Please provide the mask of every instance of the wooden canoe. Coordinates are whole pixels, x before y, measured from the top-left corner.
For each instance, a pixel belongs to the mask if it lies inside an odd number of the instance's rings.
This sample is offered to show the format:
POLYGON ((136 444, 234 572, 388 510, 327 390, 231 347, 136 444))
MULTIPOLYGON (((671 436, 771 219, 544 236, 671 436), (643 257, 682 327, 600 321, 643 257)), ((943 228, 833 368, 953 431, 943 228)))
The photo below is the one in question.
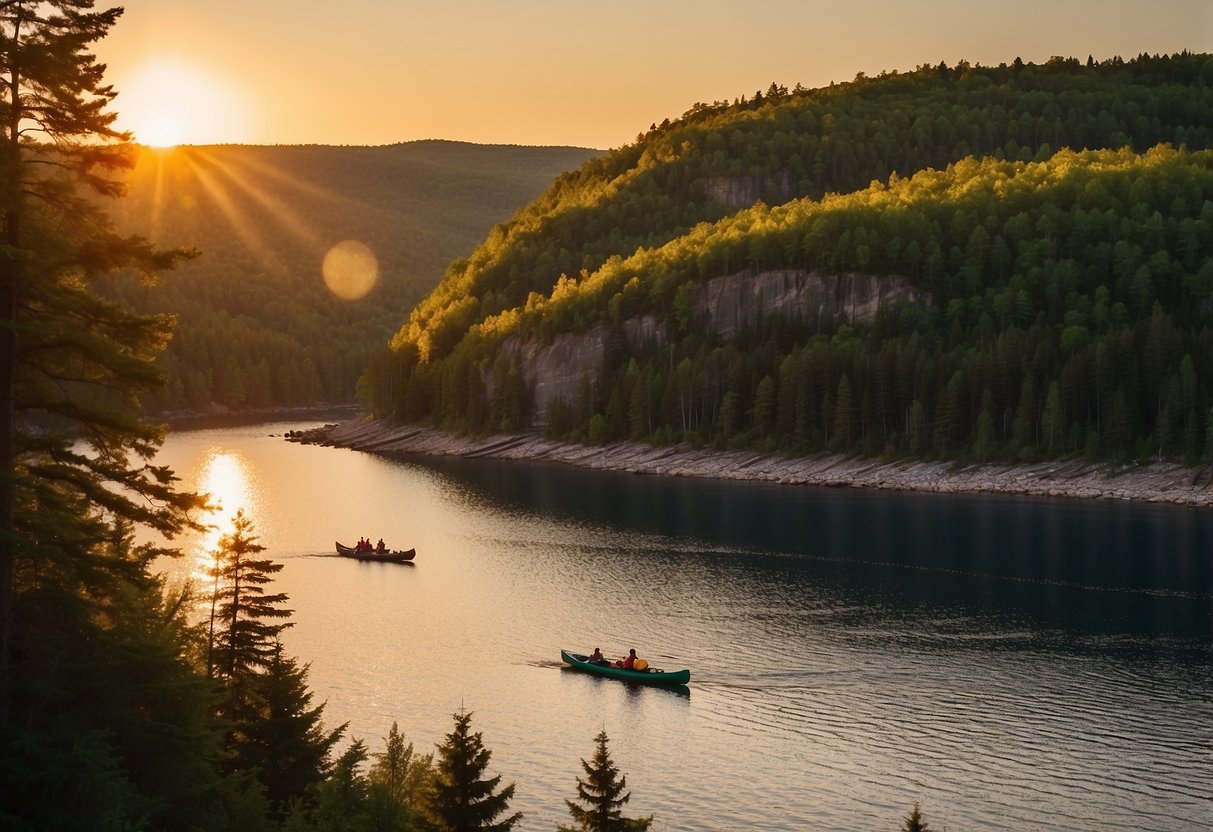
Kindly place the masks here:
POLYGON ((360 552, 354 547, 346 546, 336 541, 337 555, 368 562, 404 563, 413 561, 416 553, 415 549, 391 551, 381 553, 375 552, 360 552))
POLYGON ((690 670, 667 671, 651 669, 641 671, 621 668, 610 665, 599 665, 589 661, 589 656, 571 652, 561 649, 562 660, 574 669, 591 674, 647 685, 686 685, 690 680, 690 670))

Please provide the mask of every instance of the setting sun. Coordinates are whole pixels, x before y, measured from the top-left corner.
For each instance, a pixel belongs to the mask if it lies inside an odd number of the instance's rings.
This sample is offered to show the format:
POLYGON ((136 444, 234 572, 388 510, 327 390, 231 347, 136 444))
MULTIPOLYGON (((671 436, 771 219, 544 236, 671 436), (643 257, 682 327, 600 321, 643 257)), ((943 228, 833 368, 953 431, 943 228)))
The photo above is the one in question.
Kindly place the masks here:
POLYGON ((201 144, 221 142, 226 137, 240 134, 243 128, 240 104, 236 96, 214 77, 192 67, 173 63, 158 63, 146 66, 127 80, 118 82, 119 96, 117 101, 118 127, 132 131, 135 142, 154 147, 168 147, 184 144, 201 144))
POLYGON ((185 142, 186 136, 184 125, 178 117, 172 114, 164 113, 148 118, 147 123, 135 129, 136 138, 140 143, 153 147, 165 148, 175 146, 185 142))

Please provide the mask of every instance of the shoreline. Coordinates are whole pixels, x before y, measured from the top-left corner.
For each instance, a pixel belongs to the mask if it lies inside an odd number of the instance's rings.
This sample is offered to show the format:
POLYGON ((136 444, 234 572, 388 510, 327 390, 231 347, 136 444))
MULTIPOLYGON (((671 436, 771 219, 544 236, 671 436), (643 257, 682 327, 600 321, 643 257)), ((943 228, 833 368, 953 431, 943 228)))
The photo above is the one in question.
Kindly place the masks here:
POLYGON ((184 430, 242 426, 270 421, 285 421, 303 418, 316 419, 357 417, 363 411, 359 405, 346 403, 297 406, 293 407, 276 407, 235 410, 217 407, 192 411, 170 411, 148 416, 148 420, 168 425, 171 429, 184 430))
POLYGON ((658 447, 632 441, 593 446, 561 443, 530 434, 511 434, 480 438, 462 437, 432 428, 389 424, 364 417, 288 435, 290 441, 339 447, 386 455, 429 455, 558 463, 589 469, 662 476, 675 476, 827 487, 845 487, 941 493, 976 493, 1132 501, 1206 507, 1213 505, 1213 471, 1210 466, 1188 467, 1173 463, 1153 463, 1112 469, 1109 465, 1070 460, 1017 465, 916 461, 882 462, 875 459, 833 455, 791 458, 769 453, 699 449, 684 445, 658 447))

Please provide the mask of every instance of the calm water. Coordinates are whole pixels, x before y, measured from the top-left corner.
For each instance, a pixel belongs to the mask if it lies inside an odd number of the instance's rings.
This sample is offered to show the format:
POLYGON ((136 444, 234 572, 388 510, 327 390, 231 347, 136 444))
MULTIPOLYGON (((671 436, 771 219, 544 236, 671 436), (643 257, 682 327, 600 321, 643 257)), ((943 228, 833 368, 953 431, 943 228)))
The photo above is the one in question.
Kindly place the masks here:
MULTIPOLYGON (((933 828, 1031 830, 1208 829, 1213 802, 1213 511, 1106 503, 915 495, 665 479, 482 460, 391 460, 351 451, 293 445, 280 438, 292 423, 173 434, 160 456, 191 486, 212 492, 229 512, 243 506, 269 553, 286 564, 274 588, 288 592, 295 614, 286 647, 311 667, 309 682, 331 726, 344 722, 376 752, 394 720, 420 751, 432 750, 465 707, 493 753, 489 770, 518 785, 512 808, 525 812, 525 830, 549 830, 569 820, 564 802, 604 726, 632 794, 629 814, 655 814, 657 830, 896 830, 916 800, 933 828), (598 647, 617 655, 634 646, 657 667, 692 669, 690 693, 635 688, 562 669, 558 650, 598 647), (351 544, 362 535, 418 550, 416 565, 362 564, 330 556, 335 538, 351 544)), ((179 573, 204 560, 212 539, 190 539, 179 573)))

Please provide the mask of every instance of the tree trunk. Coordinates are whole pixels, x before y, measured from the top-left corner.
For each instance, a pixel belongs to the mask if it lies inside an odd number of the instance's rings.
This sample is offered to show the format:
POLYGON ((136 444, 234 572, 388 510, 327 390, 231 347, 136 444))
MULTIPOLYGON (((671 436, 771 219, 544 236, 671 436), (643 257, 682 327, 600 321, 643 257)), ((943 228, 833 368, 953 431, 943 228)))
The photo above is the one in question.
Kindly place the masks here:
MULTIPOLYGON (((16 289, 20 268, 16 259, 11 257, 0 268, 0 733, 5 733, 9 726, 12 684, 11 649, 15 587, 15 434, 16 317, 16 289)), ((10 209, 4 217, 5 242, 15 251, 19 228, 17 215, 10 209)))
MULTIPOLYGON (((8 256, 0 260, 0 733, 6 732, 10 724, 12 686, 11 648, 15 592, 15 553, 16 549, 15 504, 16 500, 15 391, 17 340, 17 291, 21 276, 20 245, 20 217, 22 194, 20 131, 20 77, 14 68, 5 80, 12 114, 4 135, 4 164, 3 225, 4 241, 9 248, 8 256)), ((20 34, 20 28, 14 30, 12 45, 16 44, 20 34)))

